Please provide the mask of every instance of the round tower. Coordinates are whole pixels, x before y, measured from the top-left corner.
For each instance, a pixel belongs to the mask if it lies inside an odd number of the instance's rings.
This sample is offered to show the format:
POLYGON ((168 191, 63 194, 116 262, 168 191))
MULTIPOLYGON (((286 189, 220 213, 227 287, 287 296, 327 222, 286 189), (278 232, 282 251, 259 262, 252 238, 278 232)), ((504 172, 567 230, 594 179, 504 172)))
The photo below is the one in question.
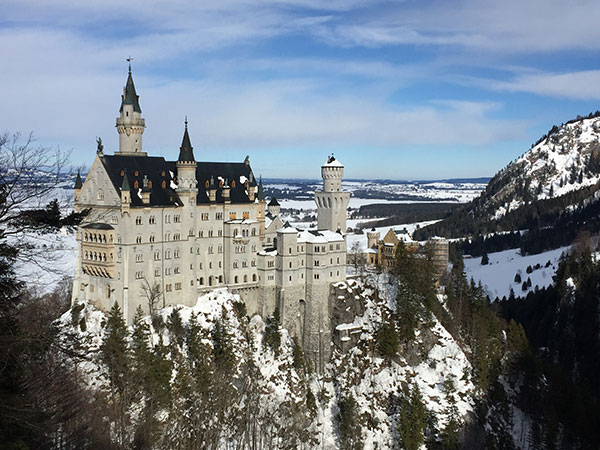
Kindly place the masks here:
POLYGON ((130 63, 128 78, 123 91, 121 107, 120 108, 120 115, 116 120, 116 125, 119 135, 119 150, 116 154, 135 156, 144 156, 147 154, 142 151, 142 137, 145 127, 145 121, 141 116, 141 109, 139 103, 139 97, 136 92, 132 76, 130 63))
POLYGON ((373 228, 367 232, 367 248, 371 249, 377 246, 377 242, 379 241, 380 237, 380 233, 375 230, 375 228, 373 228))
POLYGON ((321 166, 321 174, 323 181, 323 191, 315 191, 315 202, 317 203, 318 225, 318 229, 323 230, 328 229, 335 232, 339 231, 346 233, 346 221, 347 209, 351 193, 342 191, 341 185, 344 166, 332 156, 328 158, 326 163, 321 166))

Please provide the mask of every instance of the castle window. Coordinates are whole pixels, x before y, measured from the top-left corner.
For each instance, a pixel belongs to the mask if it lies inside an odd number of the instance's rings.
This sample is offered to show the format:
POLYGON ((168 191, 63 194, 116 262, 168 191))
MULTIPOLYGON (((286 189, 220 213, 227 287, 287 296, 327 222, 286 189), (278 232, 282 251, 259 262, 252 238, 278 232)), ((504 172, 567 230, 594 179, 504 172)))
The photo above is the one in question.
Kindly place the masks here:
POLYGON ((155 216, 151 215, 149 218, 149 224, 155 224, 155 216))
POLYGON ((171 257, 171 252, 170 250, 166 250, 165 253, 165 259, 170 259, 171 257))
POLYGON ((143 271, 139 271, 135 273, 135 278, 138 279, 142 279, 144 278, 144 274, 143 271))
POLYGON ((161 176, 164 177, 165 175, 165 171, 161 171, 161 176))
POLYGON ((165 287, 165 291, 167 292, 171 292, 172 290, 172 284, 167 284, 165 287))
POLYGON ((213 237, 213 230, 209 230, 208 232, 208 236, 211 237, 213 237))
POLYGON ((292 263, 290 260, 289 265, 290 270, 292 267, 292 263))
POLYGON ((221 212, 217 212, 215 217, 217 221, 218 220, 223 220, 223 213, 221 212))
POLYGON ((213 276, 209 276, 208 281, 209 286, 212 286, 213 284, 213 276))
POLYGON ((189 237, 193 237, 195 234, 193 229, 189 229, 188 234, 189 237))
POLYGON ((203 237, 203 230, 199 230, 198 235, 198 237, 201 237, 199 238, 203 237))
POLYGON ((97 194, 97 198, 99 201, 103 201, 104 199, 104 193, 102 189, 99 189, 97 194))
POLYGON ((84 235, 84 241, 88 241, 88 235, 86 232, 84 235))
POLYGON ((154 241, 155 243, 155 235, 153 234, 152 233, 149 237, 149 242, 153 243, 154 241))
POLYGON ((337 264, 341 263, 340 262, 340 258, 338 256, 337 260, 337 264))
POLYGON ((193 264, 190 264, 190 270, 193 270, 193 264))
POLYGON ((85 285, 86 284, 82 283, 80 285, 80 291, 84 291, 85 289, 85 285))
POLYGON ((253 282, 257 281, 257 277, 256 274, 253 274, 252 277, 252 281, 255 281, 253 282))
POLYGON ((254 267, 256 266, 256 260, 252 260, 251 262, 251 266, 254 267))
POLYGON ((251 248, 251 250, 253 253, 256 252, 256 245, 252 245, 251 248))
POLYGON ((274 261, 270 260, 272 261, 268 261, 267 266, 270 268, 274 267, 274 261))
POLYGON ((148 181, 148 188, 151 189, 152 189, 152 181, 150 181, 152 180, 148 181))
POLYGON ((246 268, 247 266, 247 261, 245 260, 243 261, 242 262, 242 267, 246 268))
POLYGON ((209 254, 213 254, 214 252, 214 248, 213 246, 209 246, 208 248, 208 252, 209 254))
POLYGON ((321 252, 320 251, 320 247, 319 246, 315 246, 314 248, 314 252, 317 253, 321 252))
POLYGON ((325 253, 326 251, 326 247, 324 246, 321 247, 321 252, 325 253))
POLYGON ((244 277, 243 278, 245 284, 248 280, 247 277, 247 275, 244 275, 244 277))
POLYGON ((136 242, 137 244, 141 244, 142 242, 142 236, 136 236, 136 242))
POLYGON ((179 249, 175 249, 174 252, 174 258, 180 258, 180 251, 179 249))
POLYGON ((155 251, 154 254, 154 260, 160 260, 160 251, 155 251))
POLYGON ((160 275, 160 268, 155 268, 154 272, 154 276, 157 277, 161 276, 160 275))
POLYGON ((243 217, 243 219, 249 219, 249 213, 248 211, 244 211, 242 215, 243 217))
POLYGON ((135 223, 137 225, 141 225, 142 223, 142 217, 140 216, 136 216, 135 223))
POLYGON ((218 279, 219 283, 221 283, 222 285, 223 281, 223 276, 221 275, 219 275, 218 279))
POLYGON ((234 283, 237 284, 238 282, 238 278, 237 274, 234 278, 234 283))
POLYGON ((220 228, 218 231, 218 237, 222 237, 222 231, 220 228))
POLYGON ((319 279, 319 274, 314 274, 314 279, 319 279))
POLYGON ((208 221, 209 219, 209 213, 202 213, 201 216, 201 220, 204 221, 208 221))
POLYGON ((125 171, 123 170, 121 170, 120 175, 123 176, 125 175, 125 171))
POLYGON ((177 215, 174 215, 174 223, 180 223, 181 221, 181 217, 178 213, 177 215))
POLYGON ((164 179, 161 183, 162 190, 163 189, 167 188, 166 187, 166 182, 164 179))
POLYGON ((135 180, 134 185, 135 186, 133 186, 135 190, 139 189, 139 184, 138 180, 135 180))
POLYGON ((235 220, 236 218, 236 212, 230 212, 229 215, 229 219, 231 220, 235 220))
POLYGON ((137 253, 135 258, 136 260, 136 262, 143 262, 143 253, 137 253))
POLYGON ((165 275, 171 275, 171 268, 169 267, 167 268, 165 268, 165 275))
POLYGON ((336 244, 336 250, 340 250, 340 244, 336 244))
POLYGON ((202 277, 199 278, 199 283, 200 285, 204 285, 204 278, 202 277))
POLYGON ((202 270, 203 268, 203 264, 201 263, 199 263, 199 270, 202 270))
POLYGON ((238 263, 239 262, 235 261, 233 263, 233 268, 238 268, 238 263))
POLYGON ((139 171, 137 170, 135 170, 134 175, 136 177, 140 176, 139 175, 139 171))
POLYGON ((292 253, 292 249, 290 246, 289 249, 288 253, 291 254, 292 253))
POLYGON ((329 246, 329 250, 332 251, 334 247, 333 244, 330 244, 329 246))
POLYGON ((231 187, 234 188, 235 188, 236 184, 235 180, 232 180, 231 187))
POLYGON ((173 274, 179 274, 180 272, 180 267, 176 266, 178 267, 175 267, 173 272, 175 273, 173 274))
POLYGON ((173 238, 173 240, 178 241, 180 240, 180 233, 174 233, 173 238))
POLYGON ((251 234, 252 236, 256 236, 256 229, 254 228, 252 228, 251 234))
POLYGON ((165 218, 165 223, 170 223, 171 221, 171 217, 170 215, 166 215, 165 218))
POLYGON ((165 233, 165 235, 164 240, 166 241, 170 241, 170 233, 165 233))
POLYGON ((222 245, 218 245, 218 253, 223 253, 223 247, 222 245))

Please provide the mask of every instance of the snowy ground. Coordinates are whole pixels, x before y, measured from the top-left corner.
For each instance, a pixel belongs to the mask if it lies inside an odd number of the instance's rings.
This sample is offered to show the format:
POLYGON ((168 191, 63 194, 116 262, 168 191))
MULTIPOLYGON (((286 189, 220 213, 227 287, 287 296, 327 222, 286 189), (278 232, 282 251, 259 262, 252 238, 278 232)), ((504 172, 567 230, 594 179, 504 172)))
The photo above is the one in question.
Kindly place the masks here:
POLYGON ((476 283, 480 281, 491 299, 508 297, 512 287, 515 296, 525 296, 529 290, 534 290, 536 286, 540 288, 546 287, 553 283, 552 278, 556 271, 560 256, 569 250, 568 246, 535 255, 521 256, 518 248, 489 254, 489 265, 481 265, 481 257, 464 259, 465 271, 468 279, 473 279, 476 283), (531 288, 527 291, 522 291, 522 285, 529 277, 531 281, 531 288), (526 270, 528 266, 535 267, 538 263, 542 267, 527 275, 526 270), (514 282, 516 272, 521 274, 521 283, 514 282), (549 260, 551 265, 545 267, 549 260))

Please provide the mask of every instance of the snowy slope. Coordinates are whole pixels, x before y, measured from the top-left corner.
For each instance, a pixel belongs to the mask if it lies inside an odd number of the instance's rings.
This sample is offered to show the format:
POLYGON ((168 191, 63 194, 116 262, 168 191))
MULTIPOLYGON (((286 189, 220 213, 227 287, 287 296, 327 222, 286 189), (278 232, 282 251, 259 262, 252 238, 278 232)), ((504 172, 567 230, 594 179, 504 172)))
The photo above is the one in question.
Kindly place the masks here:
POLYGON ((554 128, 528 151, 501 171, 491 180, 482 197, 483 206, 492 210, 490 218, 499 218, 508 212, 532 201, 558 197, 570 192, 598 183, 600 179, 600 172, 597 161, 600 150, 600 117, 591 117, 570 122, 554 128))
POLYGON ((537 287, 541 288, 546 287, 553 283, 553 277, 558 266, 558 262, 562 254, 568 252, 570 247, 563 247, 535 255, 521 256, 519 249, 513 249, 489 254, 489 264, 481 265, 481 257, 464 259, 465 272, 468 280, 472 279, 477 283, 481 284, 491 299, 508 297, 511 289, 516 297, 521 297, 537 287), (522 283, 526 282, 529 277, 531 281, 531 286, 527 291, 522 291, 522 283), (539 264, 541 268, 533 270, 529 275, 526 271, 528 266, 534 267, 539 264), (521 275, 521 282, 513 281, 517 272, 521 275))
MULTIPOLYGON (((278 356, 262 344, 265 327, 263 320, 258 315, 248 320, 235 315, 235 303, 240 301, 239 296, 221 288, 200 297, 194 307, 178 307, 185 325, 194 314, 202 328, 211 331, 217 319, 222 320, 233 339, 240 377, 242 366, 249 357, 258 371, 256 381, 258 388, 260 409, 256 416, 259 423, 268 423, 275 441, 269 441, 270 448, 282 448, 288 442, 291 418, 282 413, 283 404, 300 415, 309 387, 317 399, 317 410, 314 417, 305 419, 302 426, 311 437, 302 447, 308 449, 338 449, 336 416, 340 398, 351 393, 356 399, 361 419, 372 418, 377 420, 363 422, 361 431, 366 449, 392 448, 396 439, 397 411, 389 411, 389 400, 398 396, 404 383, 416 384, 421 391, 427 409, 436 415, 440 428, 446 423, 449 403, 455 402, 461 416, 473 410, 475 390, 470 378, 472 369, 464 353, 440 323, 433 319, 430 326, 420 328, 411 349, 419 355, 409 361, 403 355, 392 361, 385 361, 373 352, 375 335, 382 318, 394 308, 396 290, 385 275, 381 275, 367 286, 361 282, 353 280, 337 285, 351 298, 360 297, 365 303, 365 314, 355 319, 354 324, 362 328, 359 344, 346 354, 335 350, 333 358, 323 375, 300 373, 293 367, 292 342, 286 330, 281 330, 282 342, 278 356), (454 382, 455 392, 447 392, 443 385, 448 378, 454 382)), ((87 303, 79 315, 85 319, 86 330, 71 326, 71 312, 65 313, 60 320, 63 338, 68 343, 69 333, 76 333, 86 345, 85 352, 90 359, 78 363, 86 385, 104 392, 108 386, 107 374, 99 359, 99 351, 104 333, 105 314, 87 303)), ((160 338, 165 345, 169 345, 169 332, 163 328, 160 334, 152 328, 152 341, 157 344, 160 338)), ((247 399, 240 393, 239 404, 230 405, 235 414, 240 414, 247 399)), ((171 433, 167 413, 158 415, 164 419, 165 433, 171 433)), ((228 448, 228 430, 223 430, 221 448, 228 448)), ((171 306, 159 312, 165 320, 172 311, 171 306)), ((176 378, 176 367, 172 379, 176 378)))

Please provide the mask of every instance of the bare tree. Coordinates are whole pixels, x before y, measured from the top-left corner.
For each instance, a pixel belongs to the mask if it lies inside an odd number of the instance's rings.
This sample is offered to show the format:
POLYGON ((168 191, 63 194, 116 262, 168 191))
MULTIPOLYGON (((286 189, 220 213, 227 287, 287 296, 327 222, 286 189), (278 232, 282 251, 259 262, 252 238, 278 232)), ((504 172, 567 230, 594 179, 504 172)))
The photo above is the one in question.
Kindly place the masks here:
POLYGON ((349 262, 353 265, 356 274, 363 273, 366 263, 366 255, 362 250, 358 241, 355 241, 352 245, 349 254, 349 262))
POLYGON ((148 306, 148 310, 151 317, 154 318, 155 313, 158 304, 163 294, 163 291, 159 283, 151 284, 145 276, 142 282, 142 289, 144 297, 146 297, 148 306))

